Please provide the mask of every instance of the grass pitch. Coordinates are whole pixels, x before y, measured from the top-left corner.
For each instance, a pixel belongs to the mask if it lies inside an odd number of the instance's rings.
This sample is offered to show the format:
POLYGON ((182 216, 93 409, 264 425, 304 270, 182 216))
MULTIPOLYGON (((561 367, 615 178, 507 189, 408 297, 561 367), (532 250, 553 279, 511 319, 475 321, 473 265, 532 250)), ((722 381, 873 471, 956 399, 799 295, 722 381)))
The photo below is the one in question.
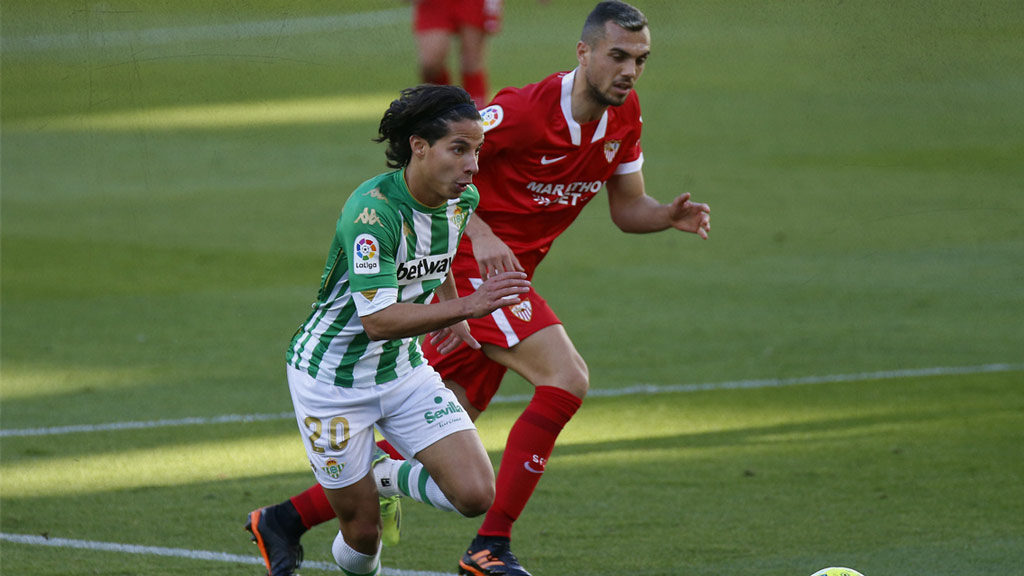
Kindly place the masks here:
MULTIPOLYGON (((516 552, 534 574, 808 574, 826 565, 849 565, 870 576, 903 572, 968 575, 1018 574, 1023 563, 1024 352, 1024 187, 1024 8, 1013 2, 720 3, 638 2, 652 20, 653 54, 638 88, 645 114, 645 175, 650 194, 666 201, 683 190, 712 205, 712 240, 670 234, 626 236, 614 231, 603 205, 591 207, 558 243, 536 280, 588 361, 595 390, 1000 364, 1009 370, 747 389, 590 398, 560 439, 546 477, 515 530, 516 552)), ((97 4, 14 0, 0 11, 0 209, 2 270, 0 525, 1 533, 254 556, 240 526, 251 507, 280 500, 312 482, 293 424, 286 419, 37 436, 7 434, 31 428, 286 412, 290 407, 282 366, 284 345, 312 300, 334 221, 349 190, 384 168, 382 149, 369 141, 386 103, 416 79, 407 5, 364 0, 329 6, 306 2, 175 2, 171 7, 121 0, 97 4)), ((574 65, 573 46, 590 2, 508 3, 504 30, 490 45, 492 85, 520 85, 574 65)), ((3 574, 259 574, 253 564, 0 542, 3 574)), ((385 568, 448 573, 479 523, 409 504, 402 545, 384 553, 385 568)), ((494 405, 478 423, 495 463, 521 402, 494 405)), ((332 529, 320 527, 306 538, 308 560, 328 563, 332 529)), ((509 377, 504 395, 528 393, 524 383, 509 377)))

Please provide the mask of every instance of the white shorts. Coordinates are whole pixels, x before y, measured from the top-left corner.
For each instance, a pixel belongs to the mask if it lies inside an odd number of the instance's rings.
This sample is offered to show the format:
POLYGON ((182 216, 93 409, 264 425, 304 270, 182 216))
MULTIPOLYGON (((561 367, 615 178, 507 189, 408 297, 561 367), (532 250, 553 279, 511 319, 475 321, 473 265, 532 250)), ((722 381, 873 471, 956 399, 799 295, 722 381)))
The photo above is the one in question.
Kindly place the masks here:
POLYGON ((297 422, 315 478, 325 488, 342 488, 358 481, 370 472, 375 445, 374 426, 404 457, 409 458, 443 438, 456 432, 476 428, 452 392, 445 387, 439 375, 428 364, 416 368, 405 377, 383 384, 369 387, 345 388, 317 381, 306 372, 287 366, 287 375, 297 422))

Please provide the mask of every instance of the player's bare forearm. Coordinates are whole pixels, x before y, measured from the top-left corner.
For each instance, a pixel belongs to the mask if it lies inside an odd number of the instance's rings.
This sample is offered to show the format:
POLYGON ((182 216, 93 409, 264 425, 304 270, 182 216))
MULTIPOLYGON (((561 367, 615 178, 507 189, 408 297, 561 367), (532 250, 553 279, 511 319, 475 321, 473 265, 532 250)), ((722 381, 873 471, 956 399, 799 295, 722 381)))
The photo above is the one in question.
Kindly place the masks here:
POLYGON ((465 233, 471 240, 475 240, 489 234, 493 236, 493 232, 490 227, 478 214, 473 214, 467 223, 465 233))
POLYGON ((422 304, 398 302, 382 310, 361 318, 365 331, 371 340, 391 340, 422 335, 446 327, 470 317, 470 308, 458 299, 452 299, 429 304, 422 304))
POLYGON ((619 229, 628 233, 647 233, 660 231, 670 227, 671 223, 666 206, 646 194, 642 171, 628 174, 615 175, 606 182, 611 219, 619 229))
POLYGON ((500 307, 518 303, 519 295, 528 292, 530 285, 524 273, 516 272, 508 272, 493 277, 484 282, 474 293, 464 297, 458 297, 429 304, 422 304, 399 302, 379 311, 360 318, 367 334, 373 340, 390 340, 423 335, 450 326, 463 320, 485 316, 500 307))
POLYGON ((466 234, 472 242, 473 246, 474 257, 477 261, 481 277, 485 279, 495 273, 509 271, 524 271, 514 252, 493 231, 478 215, 473 215, 466 227, 466 234))
POLYGON ((650 196, 644 195, 643 196, 631 199, 626 203, 620 203, 618 209, 613 212, 612 218, 617 227, 624 232, 640 234, 662 231, 672 226, 668 206, 662 204, 650 196))
POLYGON ((439 301, 452 300, 458 298, 458 294, 451 269, 449 269, 444 283, 434 290, 437 296, 439 301))
POLYGON ((645 193, 642 172, 615 176, 607 182, 610 212, 613 222, 623 231, 629 233, 650 233, 672 228, 697 234, 706 239, 710 229, 710 209, 707 205, 690 201, 689 193, 681 194, 668 204, 662 204, 645 193))

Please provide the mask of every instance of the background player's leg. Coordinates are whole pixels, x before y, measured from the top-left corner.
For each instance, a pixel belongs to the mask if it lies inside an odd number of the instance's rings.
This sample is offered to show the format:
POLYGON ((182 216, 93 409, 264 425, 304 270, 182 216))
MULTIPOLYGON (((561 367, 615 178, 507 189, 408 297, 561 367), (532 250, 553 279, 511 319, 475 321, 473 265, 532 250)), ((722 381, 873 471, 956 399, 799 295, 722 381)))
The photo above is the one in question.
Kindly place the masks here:
POLYGON ((469 93, 478 108, 483 108, 488 102, 488 88, 486 64, 486 46, 487 36, 482 29, 465 26, 460 31, 460 70, 463 88, 469 93))
POLYGON ((450 44, 450 36, 448 31, 439 29, 417 32, 416 37, 420 75, 421 79, 424 83, 439 84, 450 84, 450 76, 447 65, 447 60, 450 44))

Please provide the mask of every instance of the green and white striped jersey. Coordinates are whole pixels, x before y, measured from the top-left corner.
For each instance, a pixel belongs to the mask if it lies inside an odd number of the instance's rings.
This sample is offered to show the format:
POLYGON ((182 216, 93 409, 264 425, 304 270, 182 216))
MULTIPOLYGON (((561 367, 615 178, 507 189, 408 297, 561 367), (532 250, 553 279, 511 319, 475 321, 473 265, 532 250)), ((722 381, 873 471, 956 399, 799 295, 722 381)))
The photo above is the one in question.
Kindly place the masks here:
POLYGON ((339 218, 321 281, 318 297, 308 318, 297 330, 287 353, 287 364, 308 373, 319 381, 345 387, 364 387, 387 382, 403 376, 424 362, 418 338, 382 341, 370 341, 358 316, 352 294, 360 293, 371 301, 380 289, 397 289, 397 302, 425 303, 445 279, 469 218, 479 203, 479 192, 472 185, 460 197, 434 209, 422 205, 411 196, 404 179, 404 169, 377 176, 361 184, 346 202, 339 218))

